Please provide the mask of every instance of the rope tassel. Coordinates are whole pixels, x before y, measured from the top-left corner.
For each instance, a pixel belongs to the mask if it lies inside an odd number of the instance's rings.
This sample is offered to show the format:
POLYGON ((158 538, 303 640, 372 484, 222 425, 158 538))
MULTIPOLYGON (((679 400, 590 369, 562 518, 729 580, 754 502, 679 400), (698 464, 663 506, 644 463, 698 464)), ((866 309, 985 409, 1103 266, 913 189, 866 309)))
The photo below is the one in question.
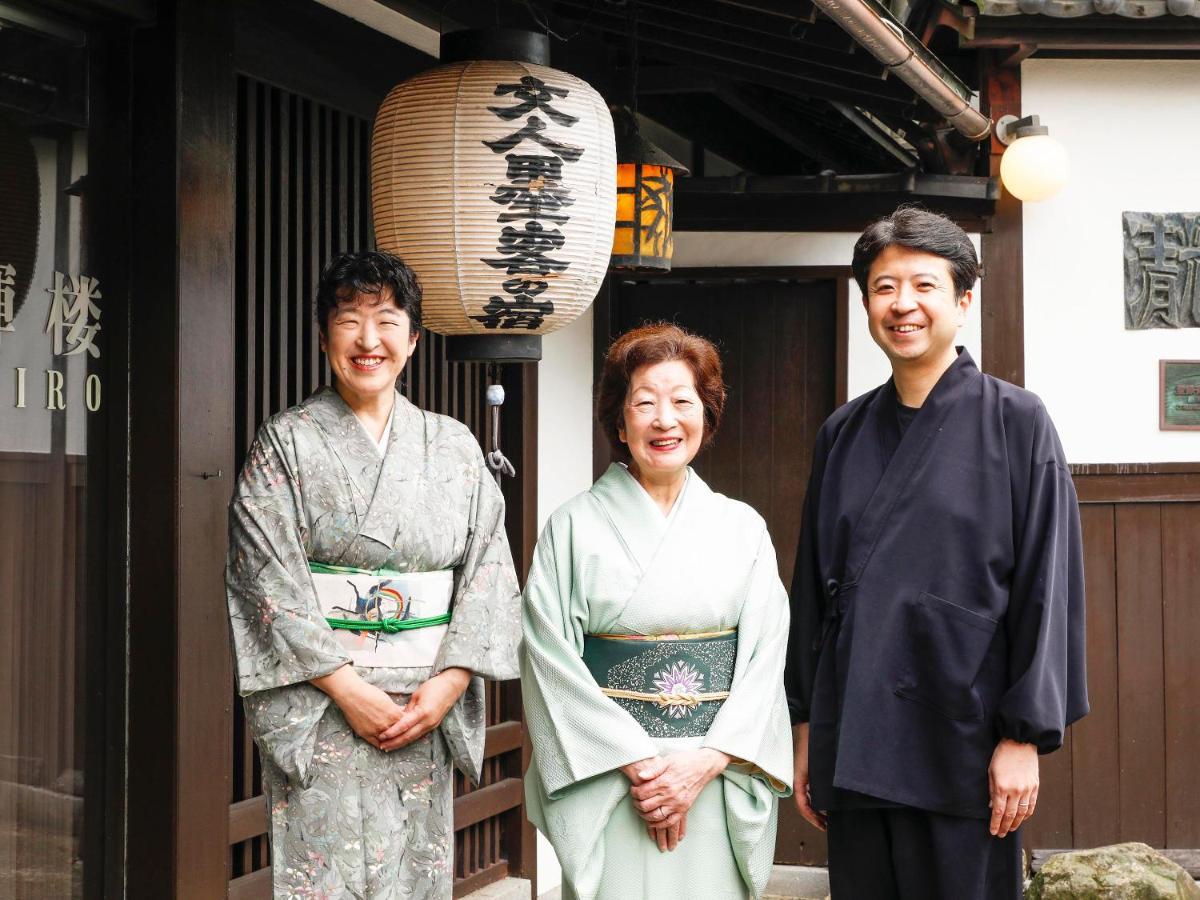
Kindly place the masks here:
POLYGON ((486 401, 491 412, 492 434, 491 444, 493 449, 485 455, 488 466, 492 471, 499 486, 503 476, 515 477, 516 471, 509 459, 505 456, 500 447, 500 411, 505 399, 505 392, 503 386, 498 383, 499 371, 495 373, 496 382, 487 386, 486 401))

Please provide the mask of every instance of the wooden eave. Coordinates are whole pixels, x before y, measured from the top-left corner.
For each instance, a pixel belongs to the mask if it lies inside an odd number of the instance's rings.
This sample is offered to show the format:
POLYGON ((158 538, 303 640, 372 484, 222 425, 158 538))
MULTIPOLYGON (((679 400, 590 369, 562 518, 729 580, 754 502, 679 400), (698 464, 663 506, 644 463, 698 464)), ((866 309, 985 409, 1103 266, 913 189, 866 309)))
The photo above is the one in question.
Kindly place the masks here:
POLYGON ((1000 195, 999 179, 983 177, 926 175, 912 171, 856 176, 752 176, 685 178, 676 183, 675 229, 681 231, 856 231, 907 202, 946 214, 967 229, 987 232, 1000 195))

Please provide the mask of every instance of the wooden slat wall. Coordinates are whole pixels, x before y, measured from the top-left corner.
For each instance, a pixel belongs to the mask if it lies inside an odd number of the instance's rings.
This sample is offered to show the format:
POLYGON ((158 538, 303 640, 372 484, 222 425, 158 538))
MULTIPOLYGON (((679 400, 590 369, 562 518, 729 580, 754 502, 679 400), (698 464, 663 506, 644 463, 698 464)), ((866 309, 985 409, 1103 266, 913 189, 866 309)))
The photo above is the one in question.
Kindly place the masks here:
POLYGON ((1135 839, 1160 848, 1200 849, 1200 708, 1193 700, 1200 673, 1200 591, 1200 466, 1193 471, 1172 470, 1121 474, 1077 474, 1083 529, 1087 592, 1087 641, 1090 714, 1071 728, 1064 749, 1043 759, 1038 813, 1024 831, 1027 848, 1088 847, 1135 839))
MULTIPOLYGON (((370 122, 243 75, 238 80, 236 281, 237 445, 240 463, 261 421, 295 403, 329 379, 328 367, 318 349, 314 293, 321 267, 334 253, 374 246, 368 192, 370 122)), ((455 854, 456 894, 503 877, 508 871, 505 840, 513 847, 512 837, 502 834, 501 815, 521 803, 521 792, 510 789, 513 772, 519 777, 523 730, 515 694, 492 682, 487 689, 489 737, 482 784, 475 791, 455 772, 456 823, 471 822, 457 830, 455 854)), ((234 699, 233 793, 230 799, 231 897, 269 897, 270 881, 262 872, 270 863, 257 753, 244 723, 241 702, 234 699)), ((402 380, 402 390, 418 406, 458 418, 484 443, 486 370, 480 365, 447 362, 443 337, 425 332, 402 380)), ((519 394, 508 410, 505 415, 521 416, 519 394)))

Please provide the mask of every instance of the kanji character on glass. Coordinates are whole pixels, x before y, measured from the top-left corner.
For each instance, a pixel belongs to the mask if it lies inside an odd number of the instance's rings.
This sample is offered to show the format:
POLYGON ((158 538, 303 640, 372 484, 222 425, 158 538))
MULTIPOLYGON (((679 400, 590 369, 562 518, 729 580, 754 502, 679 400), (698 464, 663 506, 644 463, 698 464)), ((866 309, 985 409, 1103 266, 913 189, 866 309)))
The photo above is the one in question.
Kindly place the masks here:
POLYGON ((72 277, 56 271, 54 275, 54 287, 46 290, 53 295, 45 332, 53 334, 53 354, 65 356, 74 355, 85 351, 94 358, 99 358, 100 350, 93 342, 101 327, 99 323, 101 311, 95 301, 101 299, 97 279, 83 275, 72 277))

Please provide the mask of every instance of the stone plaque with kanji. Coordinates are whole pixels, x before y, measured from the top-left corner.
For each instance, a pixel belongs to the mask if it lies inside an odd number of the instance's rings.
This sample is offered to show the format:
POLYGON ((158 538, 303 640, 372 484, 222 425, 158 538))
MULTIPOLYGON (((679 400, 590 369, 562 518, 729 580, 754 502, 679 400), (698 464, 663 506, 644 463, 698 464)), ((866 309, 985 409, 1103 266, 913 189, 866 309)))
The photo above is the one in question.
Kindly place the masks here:
POLYGON ((1123 212, 1125 276, 1125 327, 1130 330, 1157 328, 1200 328, 1200 213, 1123 212))

